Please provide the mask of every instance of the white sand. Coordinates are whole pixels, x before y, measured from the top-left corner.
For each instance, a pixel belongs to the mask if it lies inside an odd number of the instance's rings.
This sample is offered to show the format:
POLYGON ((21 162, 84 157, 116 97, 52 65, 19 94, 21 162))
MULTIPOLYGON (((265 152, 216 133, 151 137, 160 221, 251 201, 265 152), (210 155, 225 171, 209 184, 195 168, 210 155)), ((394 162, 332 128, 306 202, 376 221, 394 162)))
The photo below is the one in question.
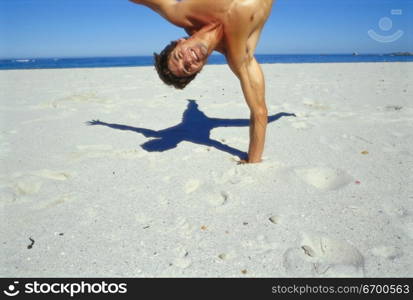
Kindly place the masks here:
POLYGON ((355 64, 315 64, 263 65, 267 81, 267 101, 270 114, 289 113, 297 116, 283 116, 269 125, 263 163, 256 165, 236 165, 233 154, 246 151, 248 146, 247 108, 237 81, 226 66, 208 66, 185 91, 177 91, 161 84, 152 68, 128 68, 0 71, 1 120, 0 153, 2 161, 0 183, 1 226, 0 231, 0 276, 29 276, 244 277, 322 277, 339 276, 396 277, 413 276, 413 108, 413 63, 359 63, 355 64), (125 126, 103 125, 87 126, 85 122, 94 120, 125 126))

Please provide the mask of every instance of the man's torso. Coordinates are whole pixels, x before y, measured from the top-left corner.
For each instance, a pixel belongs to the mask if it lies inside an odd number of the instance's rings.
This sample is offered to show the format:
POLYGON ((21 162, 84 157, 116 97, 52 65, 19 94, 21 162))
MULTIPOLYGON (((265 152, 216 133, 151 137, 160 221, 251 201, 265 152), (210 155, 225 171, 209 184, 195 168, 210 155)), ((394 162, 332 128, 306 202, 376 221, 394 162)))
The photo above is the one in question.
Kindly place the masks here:
POLYGON ((188 33, 193 34, 204 26, 215 22, 223 25, 224 37, 217 50, 225 53, 229 55, 233 52, 237 53, 244 50, 240 47, 246 48, 247 54, 253 55, 259 36, 266 21, 270 14, 273 0, 184 0, 179 2, 178 6, 179 12, 182 18, 182 26, 188 33))

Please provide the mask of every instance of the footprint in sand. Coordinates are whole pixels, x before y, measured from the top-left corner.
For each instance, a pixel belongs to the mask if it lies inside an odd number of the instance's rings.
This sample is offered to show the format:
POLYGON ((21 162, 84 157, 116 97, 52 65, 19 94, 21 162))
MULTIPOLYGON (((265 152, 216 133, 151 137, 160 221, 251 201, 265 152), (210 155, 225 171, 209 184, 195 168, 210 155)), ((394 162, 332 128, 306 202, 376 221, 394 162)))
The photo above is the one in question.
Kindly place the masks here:
POLYGON ((263 254, 269 252, 270 252, 279 248, 279 244, 276 242, 269 241, 267 237, 263 235, 258 235, 255 239, 251 240, 245 240, 241 242, 241 244, 243 248, 247 248, 249 252, 251 252, 255 254, 263 254))
POLYGON ((221 191, 219 194, 213 193, 212 193, 207 196, 207 200, 210 205, 215 207, 222 206, 226 205, 230 199, 230 197, 231 197, 229 193, 225 191, 221 191))
POLYGON ((14 178, 9 186, 13 189, 16 196, 22 196, 31 195, 35 194, 39 192, 43 184, 43 182, 38 176, 25 174, 23 175, 19 175, 14 178))
POLYGON ((190 194, 197 190, 200 186, 200 181, 196 179, 190 179, 185 185, 184 189, 186 194, 190 194))
POLYGON ((353 178, 343 170, 331 168, 323 167, 315 167, 311 168, 299 168, 295 169, 295 173, 306 183, 318 189, 323 190, 336 190, 342 188, 352 182, 353 178))
POLYGON ((176 258, 173 262, 172 264, 177 267, 183 269, 185 269, 191 266, 192 262, 192 260, 188 258, 176 258))
POLYGON ((37 176, 45 178, 54 180, 63 181, 69 179, 72 175, 67 172, 61 172, 45 169, 43 170, 32 172, 32 174, 37 176))
POLYGON ((290 276, 299 277, 311 276, 316 277, 364 277, 364 258, 357 248, 346 241, 332 239, 323 235, 313 235, 303 234, 302 240, 297 248, 290 248, 286 250, 283 256, 283 265, 285 269, 290 276))
POLYGON ((63 181, 68 179, 73 175, 67 172, 52 171, 46 169, 42 170, 29 172, 25 174, 20 173, 16 173, 11 176, 9 183, 5 185, 13 190, 13 198, 14 200, 18 197, 37 194, 40 190, 44 183, 44 179, 48 179, 52 180, 63 181))
POLYGON ((189 251, 182 247, 179 247, 174 250, 174 251, 177 255, 177 257, 173 260, 172 265, 182 269, 185 269, 191 266, 192 262, 192 260, 189 256, 189 251))
POLYGON ((73 198, 72 194, 63 194, 65 195, 61 195, 58 197, 53 199, 49 199, 49 201, 41 202, 37 205, 37 209, 49 209, 55 207, 64 203, 67 202, 71 201, 73 198))
POLYGON ((238 166, 230 169, 223 174, 221 178, 217 177, 215 179, 217 183, 222 184, 230 183, 235 185, 240 183, 245 184, 253 183, 254 179, 248 174, 248 169, 251 169, 251 166, 245 165, 240 165, 238 166))
POLYGON ((183 217, 178 217, 175 222, 175 224, 171 226, 167 229, 167 233, 172 233, 177 234, 181 237, 186 239, 190 239, 193 238, 193 234, 196 229, 196 228, 193 224, 188 221, 183 217))
POLYGON ((376 256, 385 258, 391 260, 401 256, 402 255, 402 251, 398 248, 393 246, 378 246, 380 247, 376 247, 371 250, 372 254, 376 256))
POLYGON ((232 194, 222 188, 219 184, 215 184, 217 176, 216 172, 211 172, 210 177, 214 178, 214 180, 210 182, 204 182, 200 188, 200 193, 198 194, 203 196, 199 199, 213 207, 217 208, 222 207, 228 204, 232 199, 232 194))

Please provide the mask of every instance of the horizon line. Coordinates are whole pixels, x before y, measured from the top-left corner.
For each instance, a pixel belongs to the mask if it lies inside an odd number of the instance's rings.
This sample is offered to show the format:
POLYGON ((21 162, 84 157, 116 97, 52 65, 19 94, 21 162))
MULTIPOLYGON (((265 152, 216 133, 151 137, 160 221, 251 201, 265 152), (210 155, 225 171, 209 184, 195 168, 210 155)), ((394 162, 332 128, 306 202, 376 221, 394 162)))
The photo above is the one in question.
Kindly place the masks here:
MULTIPOLYGON (((31 56, 19 57, 0 57, 0 60, 13 60, 34 59, 70 59, 93 58, 116 58, 139 57, 151 57, 154 55, 98 55, 96 56, 37 56, 29 57, 31 56)), ((409 53, 413 54, 413 51, 402 51, 379 53, 361 53, 354 51, 356 52, 338 53, 340 52, 334 53, 258 53, 254 55, 278 55, 276 56, 291 55, 303 56, 310 55, 319 55, 324 56, 343 55, 390 55, 400 53, 409 53)), ((225 56, 219 53, 215 53, 210 56, 225 56)))

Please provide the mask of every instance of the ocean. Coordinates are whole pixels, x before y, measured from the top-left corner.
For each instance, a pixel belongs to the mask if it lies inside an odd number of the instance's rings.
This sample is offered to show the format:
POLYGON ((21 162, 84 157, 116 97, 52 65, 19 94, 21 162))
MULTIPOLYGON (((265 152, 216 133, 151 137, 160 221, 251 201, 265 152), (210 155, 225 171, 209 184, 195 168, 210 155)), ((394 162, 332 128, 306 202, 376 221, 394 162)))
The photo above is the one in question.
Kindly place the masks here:
MULTIPOLYGON (((73 68, 95 68, 120 67, 153 66, 153 56, 134 56, 132 57, 101 57, 79 58, 35 58, 13 59, 0 59, 0 70, 33 69, 50 69, 73 68)), ((361 62, 413 62, 413 56, 381 55, 350 55, 346 54, 338 55, 267 55, 261 54, 255 56, 260 63, 268 63, 272 64, 281 63, 343 63, 350 62, 354 63, 361 62)), ((207 64, 214 65, 226 64, 225 57, 221 55, 211 55, 207 64)))

